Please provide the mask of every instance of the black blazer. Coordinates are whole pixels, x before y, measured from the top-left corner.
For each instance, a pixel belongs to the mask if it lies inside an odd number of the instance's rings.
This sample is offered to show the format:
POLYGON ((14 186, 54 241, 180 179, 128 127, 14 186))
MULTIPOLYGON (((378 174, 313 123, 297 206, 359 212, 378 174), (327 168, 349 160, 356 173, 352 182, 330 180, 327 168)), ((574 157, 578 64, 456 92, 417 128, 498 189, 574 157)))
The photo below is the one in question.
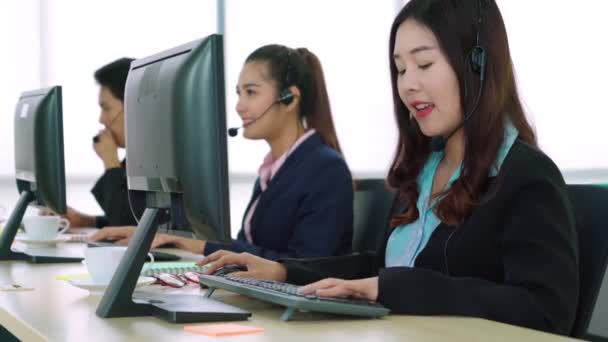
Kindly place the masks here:
MULTIPOLYGON (((129 206, 128 192, 126 174, 126 161, 123 160, 120 168, 113 168, 106 170, 102 176, 98 180, 91 191, 103 211, 105 215, 96 217, 96 227, 101 228, 108 226, 138 225, 129 206)), ((135 209, 140 217, 145 205, 142 201, 135 209)))
POLYGON ((257 197, 261 196, 251 220, 251 229, 254 244, 247 243, 243 227, 236 238, 230 245, 206 242, 205 254, 209 254, 221 249, 237 252, 248 252, 269 259, 275 259, 289 257, 300 258, 342 255, 351 252, 353 228, 353 185, 351 175, 345 162, 341 155, 323 143, 319 134, 315 133, 294 150, 270 182, 266 191, 261 192, 258 178, 244 217, 257 197))
POLYGON ((357 255, 311 260, 285 260, 289 282, 300 284, 308 283, 327 277, 336 277, 350 279, 379 276, 379 289, 378 302, 391 309, 393 313, 420 315, 458 315, 479 317, 561 334, 570 334, 577 306, 578 290, 578 248, 573 212, 561 173, 552 161, 540 151, 518 140, 510 150, 497 176, 492 181, 482 203, 461 226, 452 227, 442 224, 434 231, 428 243, 416 260, 414 268, 402 267, 384 268, 386 242, 375 255, 357 255))
MULTIPOLYGON (((121 168, 113 168, 106 170, 96 183, 91 192, 104 212, 104 216, 96 216, 96 227, 101 228, 108 226, 136 226, 145 209, 145 191, 132 190, 128 190, 126 171, 126 159, 121 162, 121 168), (129 203, 129 195, 131 198, 132 211, 129 203)), ((161 224, 170 221, 170 212, 160 212, 158 220, 161 224)), ((184 216, 177 216, 176 222, 185 222, 184 216)))

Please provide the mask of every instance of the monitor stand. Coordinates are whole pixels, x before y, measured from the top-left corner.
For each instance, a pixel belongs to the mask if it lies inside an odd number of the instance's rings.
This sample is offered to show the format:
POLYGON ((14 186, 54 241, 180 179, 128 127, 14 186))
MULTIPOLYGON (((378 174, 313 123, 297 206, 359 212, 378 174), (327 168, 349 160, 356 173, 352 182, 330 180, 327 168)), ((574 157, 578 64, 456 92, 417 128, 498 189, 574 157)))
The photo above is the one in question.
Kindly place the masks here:
POLYGON ((142 316, 153 315, 174 323, 182 323, 222 321, 247 320, 251 313, 242 309, 207 298, 202 295, 181 295, 134 292, 137 280, 140 274, 148 252, 159 225, 159 215, 161 208, 146 208, 126 251, 114 275, 102 298, 96 311, 97 316, 104 318, 142 316))
POLYGON ((9 218, 0 237, 0 261, 7 260, 25 260, 34 263, 55 263, 80 262, 84 258, 79 254, 68 251, 63 251, 59 248, 49 248, 20 251, 13 251, 11 247, 28 205, 33 201, 35 197, 33 192, 29 191, 23 191, 20 195, 16 206, 9 218))

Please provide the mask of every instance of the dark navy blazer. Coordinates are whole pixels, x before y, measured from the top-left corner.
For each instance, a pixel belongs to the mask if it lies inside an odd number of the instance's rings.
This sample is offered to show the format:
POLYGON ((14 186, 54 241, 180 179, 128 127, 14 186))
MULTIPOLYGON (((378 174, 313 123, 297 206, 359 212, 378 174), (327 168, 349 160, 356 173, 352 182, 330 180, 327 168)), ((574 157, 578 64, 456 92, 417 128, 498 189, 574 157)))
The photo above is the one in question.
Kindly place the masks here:
POLYGON ((345 254, 351 251, 353 228, 353 188, 352 177, 344 160, 340 154, 323 143, 319 134, 315 133, 307 139, 290 154, 282 166, 270 181, 266 190, 262 193, 258 178, 254 187, 254 191, 244 216, 245 217, 255 199, 261 196, 251 220, 251 229, 253 244, 248 243, 242 228, 237 237, 230 245, 207 242, 204 253, 207 255, 221 249, 237 252, 247 252, 269 259, 331 256, 345 254))

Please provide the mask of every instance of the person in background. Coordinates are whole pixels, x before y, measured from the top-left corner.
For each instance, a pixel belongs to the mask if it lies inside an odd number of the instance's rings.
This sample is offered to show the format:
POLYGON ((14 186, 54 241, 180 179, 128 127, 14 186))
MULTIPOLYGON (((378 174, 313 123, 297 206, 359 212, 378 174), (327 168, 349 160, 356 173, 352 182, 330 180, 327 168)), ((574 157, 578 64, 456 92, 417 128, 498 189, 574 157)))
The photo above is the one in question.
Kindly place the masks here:
MULTIPOLYGON (((125 148, 125 129, 124 96, 125 86, 132 58, 120 58, 100 68, 94 73, 94 77, 99 86, 98 104, 101 110, 98 122, 104 126, 93 139, 93 149, 103 164, 104 172, 92 189, 92 193, 105 214, 97 216, 81 212, 68 205, 67 214, 63 216, 68 219, 72 228, 91 227, 101 228, 109 225, 113 226, 120 225, 132 225, 137 223, 129 203, 126 175, 126 160, 119 160, 118 148, 125 148)), ((140 213, 143 212, 143 202, 140 207, 134 210, 140 213)))
MULTIPOLYGON (((267 45, 255 50, 247 59, 241 71, 236 89, 238 96, 236 109, 243 122, 245 139, 266 140, 270 148, 259 169, 252 196, 243 218, 242 227, 236 239, 227 245, 159 233, 152 242, 152 247, 171 244, 194 253, 209 254, 219 250, 246 252, 272 260, 287 257, 317 257, 347 254, 351 251, 353 222, 353 180, 341 152, 334 126, 321 63, 315 55, 305 48, 295 49, 280 45, 267 45)), ((108 227, 92 236, 91 240, 114 240, 122 244, 126 244, 134 232, 134 227, 108 227)))

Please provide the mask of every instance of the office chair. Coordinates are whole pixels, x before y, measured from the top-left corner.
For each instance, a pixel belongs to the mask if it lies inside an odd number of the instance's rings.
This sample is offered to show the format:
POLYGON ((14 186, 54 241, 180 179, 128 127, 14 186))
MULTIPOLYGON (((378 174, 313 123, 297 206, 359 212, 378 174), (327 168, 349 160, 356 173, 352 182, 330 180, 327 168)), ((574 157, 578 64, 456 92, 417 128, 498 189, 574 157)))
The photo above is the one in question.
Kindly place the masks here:
POLYGON ((353 244, 352 243, 353 252, 364 252, 369 251, 376 252, 385 237, 390 219, 390 212, 394 198, 394 194, 388 190, 387 186, 384 179, 359 179, 355 181, 354 208, 354 221, 353 244))
POLYGON ((597 302, 598 297, 608 261, 608 218, 607 214, 608 204, 608 188, 590 185, 567 185, 568 190, 575 214, 579 245, 579 275, 580 279, 578 307, 571 335, 575 337, 595 338, 588 331, 592 316, 597 305, 608 305, 608 303, 597 302))

